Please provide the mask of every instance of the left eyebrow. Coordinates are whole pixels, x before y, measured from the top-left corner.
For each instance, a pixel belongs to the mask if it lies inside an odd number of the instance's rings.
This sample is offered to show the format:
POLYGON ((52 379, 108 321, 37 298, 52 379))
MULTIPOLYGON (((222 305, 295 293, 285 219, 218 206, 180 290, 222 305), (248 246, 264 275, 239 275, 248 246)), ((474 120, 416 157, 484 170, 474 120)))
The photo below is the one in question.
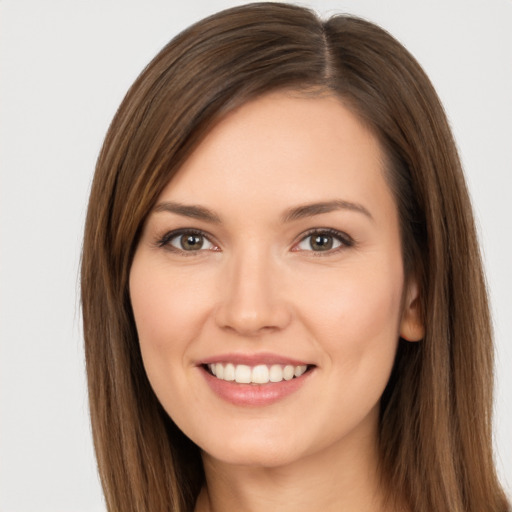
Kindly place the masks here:
POLYGON ((185 205, 181 203, 172 202, 168 201, 169 202, 161 202, 154 207, 154 212, 168 212, 183 216, 197 219, 212 223, 220 223, 221 221, 219 217, 212 211, 202 206, 190 205, 185 205))
POLYGON ((371 214, 363 205, 343 200, 334 200, 331 201, 307 204, 292 208, 286 210, 282 216, 282 222, 289 222, 308 217, 338 210, 348 210, 357 212, 363 214, 373 221, 374 219, 371 214))

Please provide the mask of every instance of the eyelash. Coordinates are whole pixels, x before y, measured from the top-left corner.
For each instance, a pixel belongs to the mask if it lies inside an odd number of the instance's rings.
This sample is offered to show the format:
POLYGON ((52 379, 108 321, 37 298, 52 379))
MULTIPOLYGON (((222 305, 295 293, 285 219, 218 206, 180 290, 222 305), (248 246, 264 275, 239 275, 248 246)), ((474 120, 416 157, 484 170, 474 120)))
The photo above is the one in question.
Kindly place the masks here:
POLYGON ((171 241, 174 239, 184 235, 193 235, 201 237, 205 240, 207 240, 210 244, 215 245, 211 240, 211 236, 203 231, 191 228, 184 228, 168 232, 156 241, 156 246, 160 248, 164 248, 170 251, 174 252, 179 253, 185 256, 195 256, 205 249, 201 249, 194 251, 188 251, 181 249, 175 247, 171 245, 171 241))
MULTIPOLYGON (((324 251, 305 250, 304 252, 310 252, 316 256, 331 255, 347 248, 354 246, 355 242, 352 237, 340 231, 330 228, 314 228, 301 234, 299 240, 292 249, 293 253, 301 251, 295 247, 304 242, 309 238, 315 235, 331 237, 340 243, 340 246, 335 248, 324 251)), ((180 236, 187 235, 195 235, 201 237, 216 247, 216 244, 211 241, 211 236, 203 231, 191 228, 184 228, 168 232, 156 241, 155 245, 160 248, 164 248, 170 251, 178 253, 185 256, 195 256, 206 249, 193 250, 189 251, 177 248, 171 245, 171 241, 180 236)))
MULTIPOLYGON (((334 254, 351 247, 355 245, 354 239, 345 233, 331 228, 313 228, 300 235, 300 241, 293 245, 295 247, 309 238, 315 236, 326 236, 331 237, 341 243, 340 246, 335 248, 324 251, 315 251, 311 250, 305 252, 311 252, 315 257, 334 254)), ((298 252, 297 248, 293 250, 298 252)))

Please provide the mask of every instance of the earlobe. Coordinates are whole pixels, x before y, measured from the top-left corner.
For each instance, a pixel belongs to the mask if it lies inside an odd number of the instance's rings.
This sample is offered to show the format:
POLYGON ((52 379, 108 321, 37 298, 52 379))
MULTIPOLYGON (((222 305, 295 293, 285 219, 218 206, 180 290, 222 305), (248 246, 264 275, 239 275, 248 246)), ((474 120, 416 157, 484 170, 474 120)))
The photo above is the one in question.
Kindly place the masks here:
POLYGON ((424 337, 425 331, 421 308, 421 302, 419 294, 419 288, 415 279, 412 279, 408 284, 404 302, 401 322, 400 327, 400 337, 407 341, 414 342, 420 341, 424 337))

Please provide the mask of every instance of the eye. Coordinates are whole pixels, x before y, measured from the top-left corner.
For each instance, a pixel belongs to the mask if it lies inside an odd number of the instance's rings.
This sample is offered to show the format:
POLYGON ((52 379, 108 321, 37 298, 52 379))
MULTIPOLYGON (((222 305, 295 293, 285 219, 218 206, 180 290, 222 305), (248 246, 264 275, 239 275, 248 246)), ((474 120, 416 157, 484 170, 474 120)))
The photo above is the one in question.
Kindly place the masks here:
POLYGON ((311 232, 302 238, 299 243, 295 246, 294 250, 305 251, 322 252, 335 251, 342 247, 348 247, 353 245, 351 238, 344 234, 335 230, 327 229, 329 230, 316 230, 311 232))
POLYGON ((216 247, 202 232, 193 230, 182 230, 178 231, 174 231, 166 234, 162 239, 157 242, 160 247, 167 247, 172 250, 187 252, 196 252, 204 250, 216 250, 216 247))

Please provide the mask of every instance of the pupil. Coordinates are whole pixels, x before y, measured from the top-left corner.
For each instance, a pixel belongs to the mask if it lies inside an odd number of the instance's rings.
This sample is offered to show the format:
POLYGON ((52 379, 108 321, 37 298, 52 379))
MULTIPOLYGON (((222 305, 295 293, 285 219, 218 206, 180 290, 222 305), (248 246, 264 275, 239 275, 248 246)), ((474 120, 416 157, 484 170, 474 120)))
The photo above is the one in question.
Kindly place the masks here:
POLYGON ((312 249, 316 250, 323 251, 331 249, 333 244, 333 240, 331 236, 325 235, 318 235, 314 237, 313 237, 311 241, 311 243, 312 249))
POLYGON ((181 238, 181 244, 183 248, 183 249, 188 250, 200 249, 202 246, 202 237, 201 237, 197 235, 183 235, 181 238))

